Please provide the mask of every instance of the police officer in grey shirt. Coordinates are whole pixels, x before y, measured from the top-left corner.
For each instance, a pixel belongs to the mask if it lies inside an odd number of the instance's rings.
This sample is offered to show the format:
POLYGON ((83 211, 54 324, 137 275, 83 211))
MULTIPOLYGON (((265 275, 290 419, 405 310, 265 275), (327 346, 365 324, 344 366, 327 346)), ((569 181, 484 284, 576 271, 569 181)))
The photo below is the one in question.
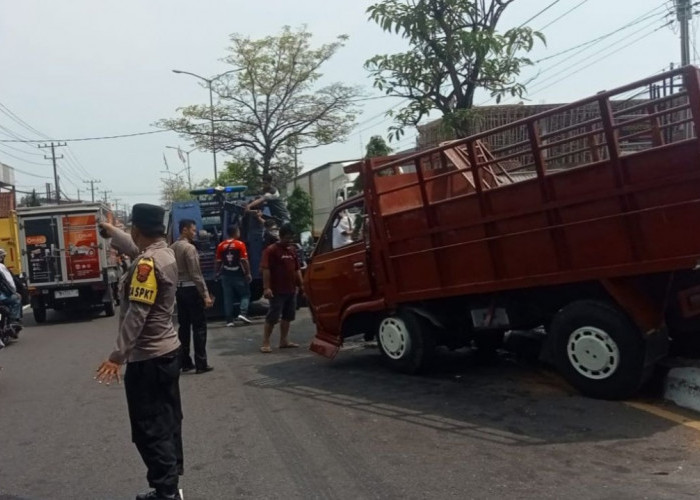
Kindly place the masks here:
POLYGON ((184 219, 179 222, 178 228, 181 237, 169 247, 174 251, 179 273, 176 296, 178 316, 178 334, 181 344, 181 368, 183 372, 195 369, 197 374, 209 372, 214 368, 208 365, 206 352, 207 330, 205 308, 212 308, 213 302, 202 274, 197 250, 193 243, 197 230, 195 221, 190 219, 184 219), (190 336, 194 342, 194 364, 190 356, 190 336))
POLYGON ((124 378, 132 438, 147 468, 147 479, 153 491, 136 496, 137 500, 179 500, 178 478, 183 472, 181 428, 182 414, 179 385, 180 365, 180 343, 172 322, 178 273, 175 256, 164 240, 164 210, 157 205, 138 204, 133 206, 131 237, 108 223, 101 223, 101 232, 104 237, 111 237, 113 246, 134 260, 128 271, 123 275, 119 284, 120 305, 119 330, 115 349, 97 370, 97 380, 108 385, 114 378, 119 382, 121 364, 127 364, 124 378))

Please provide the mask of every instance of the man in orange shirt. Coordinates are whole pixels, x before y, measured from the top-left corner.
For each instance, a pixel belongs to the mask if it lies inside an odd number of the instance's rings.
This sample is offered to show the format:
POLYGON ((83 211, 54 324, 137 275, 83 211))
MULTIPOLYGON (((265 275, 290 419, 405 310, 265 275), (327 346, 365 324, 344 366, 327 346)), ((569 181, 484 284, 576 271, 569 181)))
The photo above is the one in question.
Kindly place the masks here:
POLYGON ((249 285, 252 280, 246 245, 240 239, 240 232, 238 226, 229 226, 228 231, 229 239, 223 241, 218 245, 216 253, 217 267, 217 276, 221 276, 221 281, 224 303, 224 312, 227 326, 234 326, 234 303, 236 299, 240 301, 240 311, 236 319, 247 324, 252 324, 247 317, 250 298, 250 290, 249 285))

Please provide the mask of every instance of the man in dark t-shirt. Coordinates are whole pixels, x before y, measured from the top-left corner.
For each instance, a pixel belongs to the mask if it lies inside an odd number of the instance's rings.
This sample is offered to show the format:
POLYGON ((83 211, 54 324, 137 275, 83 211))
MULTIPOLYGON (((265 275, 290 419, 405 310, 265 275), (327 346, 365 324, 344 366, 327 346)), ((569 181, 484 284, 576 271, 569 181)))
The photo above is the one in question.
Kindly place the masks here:
POLYGON ((272 183, 272 177, 268 174, 263 176, 263 194, 257 199, 250 203, 247 207, 248 210, 252 210, 264 204, 269 210, 272 217, 280 224, 284 224, 290 222, 290 215, 285 202, 282 198, 279 191, 272 183))
POLYGON ((263 353, 271 353, 270 339, 274 326, 281 318, 280 329, 280 348, 295 348, 299 345, 288 340, 291 321, 295 320, 297 288, 302 286, 302 276, 294 242, 294 232, 289 224, 285 224, 280 229, 279 233, 280 241, 269 246, 264 251, 261 264, 263 275, 264 296, 269 300, 270 306, 265 322, 263 343, 260 349, 263 353))

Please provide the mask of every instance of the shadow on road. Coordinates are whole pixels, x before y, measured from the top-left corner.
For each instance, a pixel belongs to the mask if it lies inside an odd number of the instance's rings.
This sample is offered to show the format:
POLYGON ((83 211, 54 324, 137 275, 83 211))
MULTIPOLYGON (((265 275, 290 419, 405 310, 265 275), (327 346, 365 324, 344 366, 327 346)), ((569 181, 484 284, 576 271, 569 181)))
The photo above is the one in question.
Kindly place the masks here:
POLYGON ((620 403, 588 399, 577 394, 553 372, 535 363, 521 361, 511 355, 503 355, 493 366, 483 366, 473 351, 439 352, 436 366, 425 375, 413 376, 394 373, 383 366, 375 349, 359 348, 340 353, 336 361, 328 362, 311 355, 263 365, 258 368, 261 377, 247 383, 263 390, 280 391, 321 404, 328 404, 376 417, 399 421, 465 437, 515 446, 527 446, 557 443, 639 439, 666 430, 674 424, 639 412, 620 403))

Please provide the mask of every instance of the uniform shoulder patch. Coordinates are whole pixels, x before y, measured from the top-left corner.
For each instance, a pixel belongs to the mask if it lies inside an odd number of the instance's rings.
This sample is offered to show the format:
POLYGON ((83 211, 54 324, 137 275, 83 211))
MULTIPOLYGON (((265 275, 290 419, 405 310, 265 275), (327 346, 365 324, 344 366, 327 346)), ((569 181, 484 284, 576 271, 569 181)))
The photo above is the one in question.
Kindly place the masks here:
POLYGON ((158 288, 157 280, 155 274, 154 263, 153 259, 144 257, 139 260, 132 276, 129 293, 129 301, 138 302, 150 305, 154 304, 157 296, 158 288))

